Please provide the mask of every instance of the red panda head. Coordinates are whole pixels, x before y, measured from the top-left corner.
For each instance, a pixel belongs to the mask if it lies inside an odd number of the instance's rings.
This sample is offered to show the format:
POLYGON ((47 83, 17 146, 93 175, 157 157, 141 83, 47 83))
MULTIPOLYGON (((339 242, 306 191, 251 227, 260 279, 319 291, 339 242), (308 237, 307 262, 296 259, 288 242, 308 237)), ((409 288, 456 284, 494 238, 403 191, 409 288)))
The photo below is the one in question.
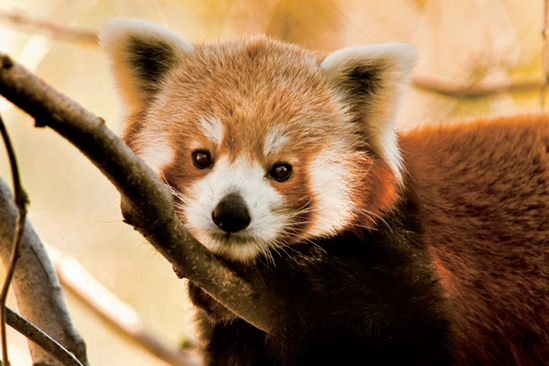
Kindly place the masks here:
POLYGON ((128 107, 128 120, 124 134, 125 140, 172 188, 181 220, 190 232, 211 251, 227 259, 249 263, 262 254, 272 259, 272 251, 284 250, 286 246, 316 238, 329 237, 349 229, 375 226, 378 218, 393 207, 402 177, 400 155, 394 130, 394 116, 399 97, 415 61, 414 51, 404 43, 345 48, 325 57, 317 53, 261 36, 223 43, 193 45, 169 30, 137 20, 115 19, 105 24, 100 35, 102 45, 111 58, 117 83, 128 107))

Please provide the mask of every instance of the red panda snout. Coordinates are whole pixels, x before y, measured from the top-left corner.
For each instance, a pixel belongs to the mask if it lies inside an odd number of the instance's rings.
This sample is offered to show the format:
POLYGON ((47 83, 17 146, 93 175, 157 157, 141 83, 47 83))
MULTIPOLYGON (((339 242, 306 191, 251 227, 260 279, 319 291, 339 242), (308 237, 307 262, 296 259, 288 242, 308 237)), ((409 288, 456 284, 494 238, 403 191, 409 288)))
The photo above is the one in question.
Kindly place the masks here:
POLYGON ((285 208, 287 204, 285 198, 272 187, 270 181, 265 178, 266 171, 258 162, 241 156, 232 161, 227 155, 215 158, 215 163, 208 173, 185 188, 185 198, 182 204, 181 214, 186 226, 195 237, 212 252, 226 259, 242 262, 253 262, 258 255, 264 254, 268 256, 269 249, 284 246, 284 234, 289 218, 285 208))
POLYGON ((250 225, 251 219, 249 211, 245 201, 239 193, 230 193, 221 199, 212 212, 212 221, 222 230, 228 233, 228 234, 241 231, 250 225))

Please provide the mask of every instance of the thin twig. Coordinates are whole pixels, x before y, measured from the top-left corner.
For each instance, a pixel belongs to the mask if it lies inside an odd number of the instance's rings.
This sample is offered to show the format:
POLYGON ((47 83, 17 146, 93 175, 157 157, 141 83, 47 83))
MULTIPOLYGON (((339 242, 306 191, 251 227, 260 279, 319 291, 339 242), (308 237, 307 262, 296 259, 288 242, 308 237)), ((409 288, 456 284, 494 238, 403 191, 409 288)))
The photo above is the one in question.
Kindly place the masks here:
POLYGON ((22 186, 15 152, 1 116, 0 117, 0 130, 9 159, 12 172, 14 198, 14 202, 18 211, 18 216, 11 257, 7 272, 0 295, 1 317, 2 354, 3 365, 11 366, 9 359, 7 347, 6 322, 6 312, 5 303, 13 277, 19 253, 21 241, 23 235, 26 218, 28 201, 28 197, 22 186))
POLYGON ((549 16, 549 0, 544 1, 543 26, 542 30, 543 48, 543 63, 544 77, 540 92, 540 105, 543 109, 545 105, 546 93, 549 81, 549 52, 548 41, 547 37, 549 16))
POLYGON ((75 356, 47 334, 18 314, 7 307, 5 307, 7 323, 14 329, 27 338, 39 345, 46 351, 52 355, 65 366, 84 366, 75 356))

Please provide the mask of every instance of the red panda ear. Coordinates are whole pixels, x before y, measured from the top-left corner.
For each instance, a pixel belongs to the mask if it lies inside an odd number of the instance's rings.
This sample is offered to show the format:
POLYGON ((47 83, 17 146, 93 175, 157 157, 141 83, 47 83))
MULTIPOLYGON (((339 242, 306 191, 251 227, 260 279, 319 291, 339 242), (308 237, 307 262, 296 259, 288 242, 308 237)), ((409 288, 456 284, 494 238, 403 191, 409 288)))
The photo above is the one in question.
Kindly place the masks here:
POLYGON ((321 68, 324 72, 329 82, 341 96, 344 102, 349 105, 350 111, 361 123, 366 137, 374 150, 388 165, 395 174, 397 181, 401 181, 401 157, 399 152, 395 130, 395 116, 403 88, 407 83, 416 60, 415 52, 410 45, 401 43, 390 43, 386 44, 352 47, 339 50, 327 56, 321 64, 321 68))
POLYGON ((140 20, 125 18, 116 18, 106 21, 99 32, 100 45, 108 55, 111 61, 115 78, 121 93, 131 110, 141 109, 149 102, 158 90, 163 79, 171 69, 177 65, 179 59, 193 51, 192 45, 182 37, 169 29, 140 20))

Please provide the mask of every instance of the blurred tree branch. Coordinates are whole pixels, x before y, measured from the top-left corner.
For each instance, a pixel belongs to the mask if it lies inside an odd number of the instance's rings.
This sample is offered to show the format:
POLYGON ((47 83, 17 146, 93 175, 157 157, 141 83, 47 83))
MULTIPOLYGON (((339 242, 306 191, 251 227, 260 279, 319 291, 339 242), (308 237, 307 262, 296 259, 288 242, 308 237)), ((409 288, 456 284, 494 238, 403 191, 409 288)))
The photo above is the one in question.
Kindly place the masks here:
POLYGON ((541 86, 540 97, 540 104, 542 108, 545 106, 546 93, 549 82, 549 54, 548 37, 547 33, 549 32, 548 24, 549 20, 549 0, 545 0, 544 3, 543 26, 542 32, 543 46, 543 66, 544 76, 543 81, 541 86))
MULTIPOLYGON (((29 221, 27 220, 22 238, 20 254, 14 276, 13 286, 19 310, 24 317, 48 334, 76 356, 83 364, 88 365, 85 343, 71 322, 64 301, 62 292, 57 277, 40 240, 29 221)), ((13 197, 8 187, 0 179, 0 255, 5 263, 9 259, 14 237, 17 214, 17 210, 13 202, 13 197)), ((29 342, 29 346, 34 363, 42 362, 49 365, 61 365, 49 354, 33 342, 29 342)))
POLYGON ((98 46, 98 40, 96 32, 80 28, 61 24, 59 22, 50 20, 43 18, 32 16, 23 12, 11 11, 0 11, 0 22, 8 23, 20 27, 29 31, 30 32, 35 32, 37 31, 48 34, 53 37, 70 41, 79 42, 91 46, 98 46))
POLYGON ((260 329, 269 333, 281 309, 277 307, 278 301, 272 298, 256 283, 253 287, 249 281, 239 276, 192 237, 184 228, 174 212, 173 200, 169 190, 146 164, 140 159, 111 131, 106 127, 103 120, 92 114, 73 101, 56 91, 6 55, 0 55, 0 94, 36 119, 37 126, 48 126, 64 137, 75 146, 96 165, 118 190, 122 197, 122 210, 125 221, 130 224, 146 238, 172 265, 178 277, 185 277, 194 282, 234 314, 260 329))
POLYGON ((460 82, 435 76, 421 75, 414 75, 412 79, 411 85, 418 89, 443 95, 450 97, 465 98, 475 98, 488 97, 499 94, 505 93, 538 91, 541 87, 541 82, 537 79, 529 79, 501 82, 487 82, 483 81, 474 83, 460 82))
POLYGON ((48 252, 62 284, 70 292, 78 298, 92 311, 105 321, 105 323, 126 338, 143 348, 156 357, 174 366, 198 366, 200 363, 198 359, 187 353, 174 348, 168 348, 160 341, 158 337, 145 328, 136 311, 119 299, 100 283, 76 260, 50 247, 48 252))
MULTIPOLYGON (((489 82, 483 81, 472 83, 458 81, 436 76, 416 74, 412 78, 411 86, 418 89, 439 94, 450 97, 463 98, 475 98, 488 97, 502 93, 539 91, 543 86, 545 81, 538 79, 525 79, 511 80, 504 82, 489 82)), ((29 32, 43 32, 48 34, 53 37, 67 40, 80 42, 92 46, 98 46, 98 40, 96 32, 79 28, 62 25, 55 21, 34 17, 24 13, 16 12, 0 11, 0 21, 28 29, 29 32)))

